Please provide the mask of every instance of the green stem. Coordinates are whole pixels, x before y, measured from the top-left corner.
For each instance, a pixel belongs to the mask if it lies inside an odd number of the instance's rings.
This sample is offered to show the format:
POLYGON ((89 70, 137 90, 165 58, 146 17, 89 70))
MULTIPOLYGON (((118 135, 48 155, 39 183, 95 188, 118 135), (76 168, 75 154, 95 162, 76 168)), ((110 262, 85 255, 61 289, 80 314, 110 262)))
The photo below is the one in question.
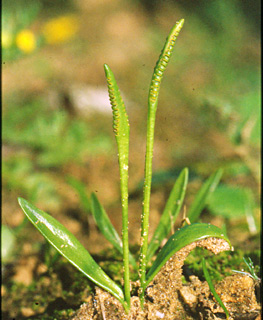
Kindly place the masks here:
POLYGON ((127 176, 128 168, 128 157, 126 162, 126 159, 121 159, 119 158, 120 169, 121 191, 122 214, 122 234, 123 252, 124 274, 124 287, 125 299, 129 309, 130 305, 130 287, 129 264, 129 251, 128 228, 128 174, 127 176))
POLYGON ((140 262, 139 270, 140 282, 140 290, 139 290, 141 305, 143 308, 144 298, 144 294, 146 279, 146 272, 148 240, 149 219, 151 186, 152 178, 152 165, 153 151, 154 133, 156 113, 161 80, 169 60, 177 37, 185 21, 182 19, 173 27, 167 39, 158 61, 154 69, 149 92, 148 103, 147 132, 146 152, 145 161, 145 173, 143 197, 142 225, 141 230, 141 239, 140 262))

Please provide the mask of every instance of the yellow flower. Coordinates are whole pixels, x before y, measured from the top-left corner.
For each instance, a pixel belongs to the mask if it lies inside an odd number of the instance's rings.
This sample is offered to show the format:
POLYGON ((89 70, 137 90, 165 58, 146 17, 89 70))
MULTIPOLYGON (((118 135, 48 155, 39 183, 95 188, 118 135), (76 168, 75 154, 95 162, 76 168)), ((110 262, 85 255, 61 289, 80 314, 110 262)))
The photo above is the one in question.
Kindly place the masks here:
POLYGON ((62 16, 51 20, 44 25, 43 29, 43 33, 45 38, 48 43, 52 44, 64 42, 76 34, 77 31, 79 26, 78 20, 75 16, 71 15, 67 16, 62 16))
POLYGON ((18 48, 22 51, 26 53, 29 53, 35 50, 36 46, 36 39, 34 34, 30 30, 24 29, 17 34, 16 39, 16 44, 18 48))

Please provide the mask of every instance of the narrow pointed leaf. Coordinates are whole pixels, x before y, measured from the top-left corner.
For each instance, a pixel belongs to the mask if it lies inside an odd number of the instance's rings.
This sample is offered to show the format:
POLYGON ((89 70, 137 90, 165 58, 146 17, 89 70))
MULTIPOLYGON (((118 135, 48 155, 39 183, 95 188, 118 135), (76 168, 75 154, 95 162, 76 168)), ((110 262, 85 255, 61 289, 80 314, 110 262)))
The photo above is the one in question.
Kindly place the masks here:
POLYGON ((86 188, 85 184, 78 180, 73 177, 69 177, 68 176, 67 181, 76 191, 79 197, 81 205, 86 212, 90 212, 91 208, 90 200, 86 192, 86 188))
POLYGON ((187 225, 175 232, 169 239, 163 248, 162 248, 152 266, 147 274, 145 288, 149 284, 165 263, 178 251, 184 247, 196 241, 207 238, 211 237, 220 238, 226 240, 230 245, 230 242, 221 229, 211 224, 195 223, 196 224, 187 225))
MULTIPOLYGON (((91 195, 91 208, 94 219, 100 231, 104 236, 119 252, 123 254, 122 243, 122 242, 116 230, 112 224, 107 214, 97 197, 93 192, 91 195)), ((134 257, 130 254, 129 258, 134 268, 137 269, 136 261, 135 261, 134 257)))
POLYGON ((147 261, 149 261, 156 251, 160 245, 163 240, 167 237, 179 213, 182 206, 185 194, 188 181, 188 168, 184 168, 177 179, 171 192, 165 207, 159 223, 155 231, 148 248, 147 255, 147 261))
POLYGON ((219 169, 207 179, 198 192, 188 212, 188 217, 191 222, 192 223, 198 220, 199 217, 202 211, 205 207, 207 205, 210 194, 214 191, 218 184, 221 178, 223 173, 223 169, 219 169))
POLYGON ((54 218, 48 214, 40 210, 22 198, 18 198, 18 201, 25 214, 32 223, 57 251, 92 281, 96 284, 112 294, 114 296, 123 304, 123 293, 120 287, 111 279, 109 277, 94 260, 80 242, 60 223, 54 218))
POLYGON ((225 312, 226 314, 227 319, 229 319, 229 313, 225 306, 220 297, 217 293, 214 287, 209 273, 206 267, 206 263, 204 258, 202 258, 202 266, 205 278, 209 286, 210 290, 219 304, 225 312))
POLYGON ((91 196, 91 207, 93 216, 96 223, 100 231, 105 237, 113 246, 119 250, 119 248, 122 248, 122 242, 116 230, 112 224, 108 216, 103 207, 94 193, 92 193, 91 196))

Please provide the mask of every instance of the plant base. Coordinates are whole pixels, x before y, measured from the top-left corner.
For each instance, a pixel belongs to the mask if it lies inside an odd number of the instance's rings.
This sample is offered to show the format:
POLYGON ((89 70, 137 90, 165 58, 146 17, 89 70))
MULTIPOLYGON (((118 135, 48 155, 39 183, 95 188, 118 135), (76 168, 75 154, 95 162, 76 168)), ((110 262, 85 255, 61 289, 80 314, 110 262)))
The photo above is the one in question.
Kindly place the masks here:
MULTIPOLYGON (((221 239, 215 238, 210 238, 197 241, 183 248, 170 258, 147 288, 144 309, 141 311, 139 298, 136 296, 131 297, 131 307, 129 315, 125 314, 124 310, 120 302, 100 288, 96 288, 96 295, 90 298, 88 302, 83 304, 73 317, 72 320, 103 320, 107 319, 116 320, 120 319, 125 320, 151 320, 164 319, 168 320, 183 319, 224 319, 224 312, 212 295, 207 282, 202 282, 195 276, 190 277, 190 283, 186 285, 182 283, 182 268, 187 255, 197 246, 203 247, 217 254, 222 251, 229 250, 228 243, 221 239)), ((215 286, 217 292, 231 315, 232 319, 255 319, 260 312, 260 308, 255 295, 255 285, 254 280, 245 275, 235 274, 224 279, 215 286)))

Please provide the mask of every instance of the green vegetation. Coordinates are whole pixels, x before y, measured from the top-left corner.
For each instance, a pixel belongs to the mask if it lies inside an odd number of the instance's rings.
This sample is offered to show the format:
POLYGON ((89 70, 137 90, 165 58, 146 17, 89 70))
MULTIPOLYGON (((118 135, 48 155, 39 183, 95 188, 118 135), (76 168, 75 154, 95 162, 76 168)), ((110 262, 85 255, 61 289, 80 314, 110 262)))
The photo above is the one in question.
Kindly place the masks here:
POLYGON ((59 173, 63 166, 73 161, 76 163, 83 164, 87 156, 109 151, 112 143, 104 133, 97 134, 95 138, 85 120, 74 118, 73 120, 65 110, 47 110, 47 107, 43 99, 35 99, 31 103, 21 104, 19 112, 17 112, 11 108, 3 115, 3 143, 8 145, 10 149, 10 154, 3 164, 2 172, 4 185, 13 190, 18 190, 32 201, 47 199, 49 203, 57 203, 61 200, 56 188, 56 179, 52 176, 52 171, 59 173))
POLYGON ((220 281, 225 277, 233 274, 233 269, 243 270, 247 270, 247 266, 245 260, 250 256, 253 261, 255 266, 253 271, 259 276, 260 266, 260 250, 248 251, 246 253, 242 250, 236 247, 235 250, 230 252, 223 252, 219 255, 213 255, 209 252, 201 248, 197 248, 191 252, 185 261, 185 266, 189 271, 192 275, 192 273, 196 275, 201 279, 204 279, 202 267, 199 259, 204 258, 207 262, 207 268, 211 277, 213 281, 220 281))
MULTIPOLYGON (((260 211, 259 204, 261 115, 260 110, 260 79, 259 0, 248 4, 234 0, 226 3, 220 0, 195 2, 175 1, 166 2, 142 0, 136 2, 132 1, 112 7, 110 3, 106 6, 96 2, 89 8, 71 1, 17 0, 11 2, 4 0, 3 5, 2 24, 3 84, 3 160, 2 164, 3 190, 3 270, 12 270, 11 264, 19 265, 25 254, 22 247, 34 244, 30 252, 50 268, 49 278, 62 258, 49 243, 41 244, 41 238, 27 225, 28 221, 17 208, 16 197, 20 196, 53 214, 75 234, 93 253, 93 258, 119 286, 122 282, 122 250, 117 241, 110 242, 114 248, 102 251, 104 241, 95 248, 97 229, 107 238, 103 228, 94 226, 92 219, 98 217, 91 209, 93 191, 104 204, 113 224, 121 235, 119 219, 115 220, 118 210, 117 175, 114 159, 113 140, 109 134, 110 122, 107 116, 84 117, 80 114, 68 114, 60 95, 65 84, 67 96, 71 94, 71 85, 105 85, 101 63, 107 59, 121 82, 121 93, 125 94, 131 127, 131 136, 135 138, 130 150, 132 161, 129 165, 129 218, 141 213, 134 209, 134 203, 140 203, 144 181, 132 173, 141 171, 145 145, 141 142, 146 129, 145 91, 149 82, 153 63, 161 47, 164 37, 176 15, 184 16, 187 22, 177 45, 176 57, 170 61, 159 100, 162 109, 157 112, 150 217, 154 218, 149 230, 155 236, 148 242, 146 275, 160 248, 179 224, 182 211, 188 216, 194 208, 193 204, 209 179, 224 169, 219 183, 194 213, 190 221, 210 222, 222 227, 234 245, 235 251, 213 256, 198 248, 186 259, 186 267, 204 281, 200 260, 205 255, 209 275, 216 281, 236 270, 240 272, 250 272, 243 259, 251 258, 259 277, 260 211), (57 18, 73 14, 78 21, 74 26, 80 26, 80 31, 69 42, 50 43, 42 28, 57 18), (173 192, 185 202, 184 209, 173 202, 173 192), (123 12, 129 17, 120 35, 115 34, 122 24, 123 12), (140 10, 143 2, 155 7, 151 12, 140 10), (97 23, 85 20, 83 16, 95 14, 97 23), (60 103, 50 99, 50 93, 58 95, 60 103), (98 38, 102 49, 110 47, 110 51, 98 50, 98 38), (150 229, 160 217, 160 223, 156 229, 150 229), (127 51, 119 42, 129 43, 127 51), (187 193, 175 184, 187 187, 187 193), (103 190, 106 175, 109 182, 103 190), (159 234, 163 235, 163 242, 159 242, 159 234)), ((11 313, 25 319, 20 308, 15 310, 15 306, 29 306, 35 292, 42 292, 38 285, 18 290, 10 272, 5 273, 3 305, 7 317, 12 318, 11 313), (31 297, 17 302, 15 292, 24 296, 27 291, 31 297), (13 304, 6 304, 12 286, 13 304)), ((129 245, 130 279, 136 281, 139 266, 134 264, 133 259, 139 262, 139 247, 129 245)), ((33 319, 67 319, 48 310, 43 315, 34 314, 33 319)), ((136 233, 131 222, 129 228, 131 243, 136 233)), ((76 275, 91 283, 84 275, 76 271, 76 275)), ((76 302, 75 309, 86 300, 82 298, 76 302)), ((48 35, 56 38, 57 29, 48 35)), ((39 281, 34 274, 33 283, 39 281)))
POLYGON ((202 260, 202 265, 205 278, 209 286, 209 287, 215 298, 219 304, 223 309, 225 312, 227 320, 228 318, 229 320, 229 313, 222 301, 220 297, 217 293, 214 287, 210 276, 208 271, 206 267, 206 263, 204 257, 202 260))
POLYGON ((247 258, 243 257, 243 259, 249 272, 248 274, 248 272, 233 270, 235 272, 243 274, 248 275, 257 282, 261 282, 261 279, 257 276, 253 261, 252 261, 250 257, 247 258))
MULTIPOLYGON (((121 302, 127 313, 130 307, 130 286, 129 263, 135 264, 134 258, 130 258, 128 235, 128 200, 129 126, 128 117, 113 74, 109 67, 105 64, 105 70, 113 113, 113 127, 118 147, 118 154, 120 173, 121 200, 122 210, 122 242, 105 212, 94 193, 91 198, 91 209, 98 226, 104 235, 123 255, 124 277, 124 291, 106 274, 76 238, 60 223, 50 215, 38 209, 27 201, 21 198, 18 199, 20 205, 27 217, 56 250, 93 282, 109 292, 121 302)), ((176 39, 183 25, 184 20, 180 20, 172 29, 167 39, 162 52, 154 70, 149 95, 145 168, 145 175, 143 209, 141 225, 141 239, 139 275, 140 285, 139 291, 142 309, 144 302, 144 293, 146 288, 170 257, 185 246, 203 238, 214 237, 221 238, 229 242, 228 238, 219 228, 209 224, 196 223, 183 227, 172 235, 158 254, 150 270, 146 274, 146 268, 150 258, 156 251, 161 243, 170 231, 183 202, 188 179, 188 169, 184 169, 175 184, 162 217, 151 242, 159 245, 151 245, 148 253, 148 238, 152 167, 153 148, 155 119, 161 78, 169 60, 176 39)), ((215 175, 210 177, 204 186, 197 195, 196 199, 193 203, 192 214, 195 218, 199 215, 207 200, 220 179, 222 172, 218 171, 215 175)))

